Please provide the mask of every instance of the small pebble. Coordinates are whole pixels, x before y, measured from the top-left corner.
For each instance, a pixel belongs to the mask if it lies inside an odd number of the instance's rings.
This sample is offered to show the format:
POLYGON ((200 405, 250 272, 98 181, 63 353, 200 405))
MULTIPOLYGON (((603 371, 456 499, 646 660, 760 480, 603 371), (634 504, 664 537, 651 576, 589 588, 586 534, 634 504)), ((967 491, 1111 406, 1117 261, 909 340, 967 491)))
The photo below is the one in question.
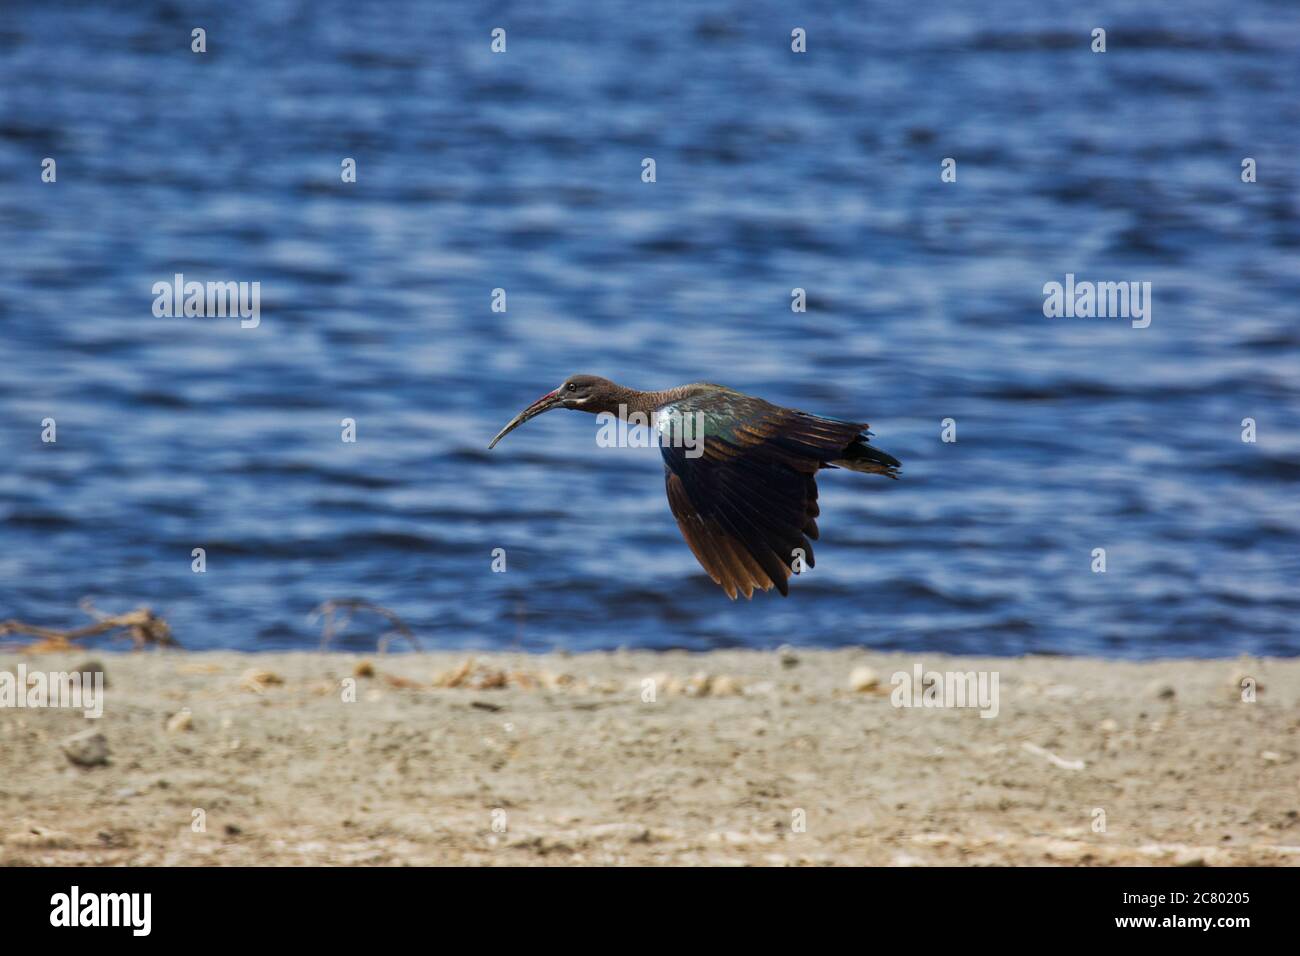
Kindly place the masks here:
POLYGON ((355 677, 369 678, 375 676, 375 670, 373 664, 368 661, 361 661, 356 664, 353 672, 355 677))
POLYGON ((1119 731, 1119 724, 1110 717, 1101 721, 1097 728, 1104 734, 1113 734, 1119 731))
POLYGON ((1159 699, 1173 699, 1176 695, 1176 691, 1172 684, 1158 679, 1147 685, 1147 695, 1159 699))
POLYGON ((166 724, 166 729, 169 733, 184 732, 193 730, 193 719, 192 714, 189 709, 184 709, 168 717, 166 724))
POLYGON ((93 729, 89 729, 73 735, 62 741, 61 748, 69 761, 79 766, 90 767, 108 764, 109 751, 107 739, 102 732, 93 729))
POLYGON ((743 694, 743 688, 741 683, 737 678, 727 675, 720 675, 713 679, 709 689, 710 693, 715 696, 733 696, 743 694))
POLYGON ((799 658, 795 652, 794 648, 788 644, 783 644, 776 650, 781 664, 785 668, 793 668, 799 664, 799 658))
POLYGON ((691 696, 704 696, 710 693, 713 678, 709 675, 703 672, 697 672, 688 681, 686 687, 686 693, 691 696))
POLYGON ((849 678, 849 687, 855 692, 864 692, 872 690, 879 685, 879 676, 873 668, 865 666, 860 666, 853 669, 849 678))
POLYGON ((81 663, 74 668, 74 672, 83 674, 88 673, 93 674, 97 673, 103 675, 102 680, 104 688, 108 687, 108 680, 102 662, 97 659, 89 659, 81 663))
POLYGON ((279 685, 284 683, 283 678, 272 672, 255 668, 247 671, 241 677, 240 685, 245 689, 258 693, 263 693, 266 687, 273 685, 279 685))

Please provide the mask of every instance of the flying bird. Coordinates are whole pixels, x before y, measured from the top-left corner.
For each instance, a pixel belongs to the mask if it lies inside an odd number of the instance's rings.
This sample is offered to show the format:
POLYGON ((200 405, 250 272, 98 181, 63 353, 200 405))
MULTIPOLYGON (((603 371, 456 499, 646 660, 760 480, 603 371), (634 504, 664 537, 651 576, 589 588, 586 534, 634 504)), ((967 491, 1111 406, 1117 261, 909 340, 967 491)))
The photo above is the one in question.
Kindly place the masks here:
POLYGON ((574 375, 516 415, 487 446, 491 449, 507 434, 539 414, 559 408, 617 415, 621 420, 649 424, 658 431, 669 505, 682 534, 701 566, 731 599, 774 587, 788 596, 788 577, 796 571, 815 564, 810 540, 819 538, 816 473, 823 468, 840 468, 897 479, 898 459, 870 445, 868 425, 821 417, 785 408, 717 384, 695 383, 659 391, 638 391, 593 375, 574 375))

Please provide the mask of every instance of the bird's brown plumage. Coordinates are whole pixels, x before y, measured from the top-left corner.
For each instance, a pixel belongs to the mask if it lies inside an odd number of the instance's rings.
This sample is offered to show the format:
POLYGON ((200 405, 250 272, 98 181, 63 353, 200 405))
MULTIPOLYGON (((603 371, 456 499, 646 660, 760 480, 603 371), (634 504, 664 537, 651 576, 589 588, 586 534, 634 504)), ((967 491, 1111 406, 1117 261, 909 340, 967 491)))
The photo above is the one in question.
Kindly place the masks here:
POLYGON ((655 414, 659 422, 663 455, 667 497, 680 531, 701 566, 732 599, 775 587, 783 595, 788 594, 788 579, 798 564, 815 566, 811 541, 818 538, 817 470, 838 467, 895 478, 899 461, 869 444, 867 425, 820 417, 772 404, 719 385, 698 383, 655 392, 636 391, 595 376, 573 376, 520 413, 495 437, 489 447, 528 419, 558 406, 591 412, 655 414))
POLYGON ((816 471, 841 460, 850 467, 872 468, 891 475, 896 461, 865 444, 866 425, 821 418, 725 390, 692 396, 673 403, 676 413, 704 412, 706 432, 699 457, 689 457, 684 448, 663 446, 668 502, 683 536, 706 573, 732 598, 775 587, 784 596, 799 558, 809 569, 816 563, 811 542, 819 537, 816 471))

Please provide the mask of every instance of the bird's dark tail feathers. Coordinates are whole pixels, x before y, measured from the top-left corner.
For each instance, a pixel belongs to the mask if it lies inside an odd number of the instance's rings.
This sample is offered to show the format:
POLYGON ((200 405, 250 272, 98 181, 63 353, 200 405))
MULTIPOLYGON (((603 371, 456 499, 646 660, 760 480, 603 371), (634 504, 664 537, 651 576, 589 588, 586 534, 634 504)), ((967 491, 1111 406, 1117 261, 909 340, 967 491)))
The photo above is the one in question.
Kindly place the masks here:
POLYGON ((860 437, 844 449, 842 457, 828 463, 843 468, 863 473, 884 475, 894 479, 898 478, 897 469, 901 467, 901 462, 887 453, 868 444, 866 439, 860 437))

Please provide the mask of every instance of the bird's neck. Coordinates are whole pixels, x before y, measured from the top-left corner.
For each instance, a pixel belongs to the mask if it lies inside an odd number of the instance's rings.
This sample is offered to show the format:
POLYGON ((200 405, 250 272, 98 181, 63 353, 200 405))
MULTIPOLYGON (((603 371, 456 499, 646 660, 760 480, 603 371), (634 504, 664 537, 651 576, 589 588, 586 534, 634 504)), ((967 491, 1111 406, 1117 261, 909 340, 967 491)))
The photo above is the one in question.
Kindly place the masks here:
POLYGON ((617 408, 609 409, 625 421, 629 415, 636 414, 649 418, 657 409, 686 397, 699 389, 699 385, 694 384, 654 391, 643 391, 619 386, 614 401, 617 408))

